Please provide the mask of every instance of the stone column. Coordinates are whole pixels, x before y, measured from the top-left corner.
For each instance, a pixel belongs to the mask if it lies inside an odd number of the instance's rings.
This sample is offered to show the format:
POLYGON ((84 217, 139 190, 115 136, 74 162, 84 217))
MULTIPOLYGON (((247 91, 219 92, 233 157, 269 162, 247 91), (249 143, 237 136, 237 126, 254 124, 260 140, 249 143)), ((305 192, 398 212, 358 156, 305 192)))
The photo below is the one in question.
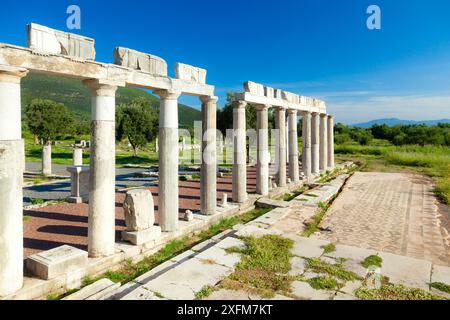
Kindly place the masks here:
POLYGON ((153 92, 160 96, 159 140, 159 201, 158 203, 159 221, 160 226, 163 232, 169 232, 178 230, 179 210, 179 188, 178 166, 179 158, 178 141, 179 137, 178 132, 178 99, 180 92, 165 90, 160 90, 153 92))
POLYGON ((327 170, 328 164, 327 165, 328 159, 327 153, 328 149, 328 144, 327 139, 328 141, 327 124, 327 115, 325 114, 321 114, 320 117, 320 129, 319 127, 320 133, 319 154, 320 171, 322 172, 327 170))
POLYGON ((42 153, 42 173, 44 176, 48 176, 52 175, 52 148, 51 141, 49 141, 43 146, 42 153))
POLYGON ((312 173, 311 172, 311 112, 302 112, 302 166, 304 175, 308 181, 312 173))
POLYGON ((115 251, 115 134, 115 94, 118 86, 102 80, 87 80, 83 83, 91 90, 91 129, 90 146, 91 150, 90 157, 89 191, 88 243, 88 248, 89 256, 94 258, 112 255, 115 251))
POLYGON ((202 107, 202 154, 201 177, 201 212, 205 215, 212 215, 216 213, 217 191, 217 167, 216 132, 216 127, 217 109, 216 104, 219 98, 215 97, 201 97, 202 107))
POLYGON ((247 183, 246 160, 246 119, 245 112, 246 102, 242 101, 234 102, 233 117, 233 127, 234 131, 233 138, 233 166, 232 189, 233 202, 242 203, 247 200, 247 191, 246 187, 247 183))
POLYGON ((23 193, 24 149, 21 130, 21 94, 20 81, 27 73, 27 69, 0 66, 0 296, 8 295, 20 289, 23 283, 23 193))
POLYGON ((286 138, 285 142, 286 148, 286 162, 289 163, 289 122, 288 120, 287 122, 285 117, 286 127, 285 132, 286 134, 286 138))
POLYGON ((328 144, 327 157, 328 161, 327 162, 328 168, 333 169, 334 169, 335 165, 334 160, 334 120, 332 116, 328 116, 327 126, 328 130, 328 144))
POLYGON ((320 136, 319 132, 320 122, 320 117, 319 113, 314 112, 316 113, 312 113, 312 118, 311 137, 312 135, 311 142, 311 164, 312 162, 311 172, 314 174, 320 174, 319 151, 320 136))
POLYGON ((278 168, 278 179, 277 183, 279 187, 286 187, 286 127, 285 108, 276 108, 275 122, 276 130, 278 130, 278 137, 276 155, 277 162, 278 168))
POLYGON ((257 163, 256 186, 256 192, 262 196, 268 195, 269 191, 269 168, 270 158, 268 138, 268 105, 256 105, 257 115, 257 163))
POLYGON ((290 109, 288 112, 289 134, 289 175, 292 182, 298 182, 299 180, 298 152, 298 145, 297 122, 297 110, 290 109))
POLYGON ((73 166, 79 166, 83 165, 83 149, 81 148, 76 148, 76 146, 73 150, 73 166))

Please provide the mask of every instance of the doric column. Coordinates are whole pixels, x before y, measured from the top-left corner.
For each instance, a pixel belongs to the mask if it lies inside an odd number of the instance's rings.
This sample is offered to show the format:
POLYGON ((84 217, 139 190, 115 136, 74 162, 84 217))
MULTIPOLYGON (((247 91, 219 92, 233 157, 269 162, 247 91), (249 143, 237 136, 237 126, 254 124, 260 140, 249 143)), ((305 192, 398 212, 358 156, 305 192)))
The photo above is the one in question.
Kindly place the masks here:
POLYGON ((327 115, 325 114, 320 114, 320 129, 319 127, 320 133, 319 154, 320 171, 326 171, 328 166, 327 161, 328 163, 328 158, 327 154, 328 148, 328 144, 327 139, 328 141, 327 124, 327 115))
POLYGON ((298 145, 297 122, 297 110, 289 109, 288 111, 289 133, 289 175, 292 182, 298 182, 299 180, 298 152, 298 145))
POLYGON ((302 112, 302 164, 303 172, 307 180, 311 175, 311 112, 302 112))
POLYGON ((277 183, 280 188, 286 186, 286 127, 285 108, 277 108, 275 116, 275 126, 278 131, 278 139, 277 143, 276 156, 278 168, 278 179, 277 183))
POLYGON ((216 121, 217 109, 216 104, 219 98, 215 97, 201 97, 202 107, 202 154, 201 177, 201 212, 205 215, 212 215, 216 213, 216 209, 217 193, 216 189, 217 181, 217 161, 216 138, 216 121))
POLYGON ((257 164, 256 187, 256 192, 262 196, 268 195, 269 191, 269 168, 270 158, 268 138, 268 105, 256 105, 257 115, 257 164))
POLYGON ((0 71, 0 296, 8 295, 20 289, 23 283, 23 196, 24 146, 21 131, 21 94, 20 81, 27 73, 26 69, 1 66, 0 71))
POLYGON ((109 82, 101 80, 95 79, 93 80, 87 80, 83 83, 91 90, 91 128, 89 192, 88 242, 88 251, 90 257, 100 257, 112 255, 115 251, 115 135, 115 95, 117 86, 109 82))
POLYGON ((159 200, 158 204, 159 222, 162 231, 167 232, 178 230, 179 211, 179 193, 178 162, 179 158, 178 147, 178 99, 180 92, 164 90, 160 90, 153 92, 160 96, 159 140, 159 191, 158 196, 159 200))
POLYGON ((312 164, 311 171, 313 174, 317 174, 320 172, 319 157, 319 150, 320 136, 319 132, 320 122, 320 117, 319 113, 314 112, 316 113, 312 113, 312 118, 311 137, 312 135, 311 142, 311 160, 312 164))
POLYGON ((246 186, 247 182, 246 161, 246 119, 245 112, 246 102, 242 101, 238 101, 234 103, 233 116, 233 128, 234 132, 233 137, 233 166, 232 189, 232 197, 234 202, 241 203, 245 202, 247 199, 247 191, 246 186))
POLYGON ((329 169, 334 169, 335 166, 334 161, 334 120, 332 116, 328 116, 327 118, 328 138, 327 136, 328 142, 328 148, 327 155, 328 159, 327 164, 329 169))

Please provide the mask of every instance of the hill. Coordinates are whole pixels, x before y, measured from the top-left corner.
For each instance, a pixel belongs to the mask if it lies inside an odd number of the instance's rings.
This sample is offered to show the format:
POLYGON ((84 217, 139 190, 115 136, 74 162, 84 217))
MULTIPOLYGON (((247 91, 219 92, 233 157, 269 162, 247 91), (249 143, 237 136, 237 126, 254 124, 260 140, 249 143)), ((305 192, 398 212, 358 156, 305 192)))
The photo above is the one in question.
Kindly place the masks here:
MULTIPOLYGON (((50 99, 59 103, 63 103, 75 114, 83 118, 89 119, 90 115, 90 94, 88 89, 77 79, 56 77, 38 74, 30 74, 22 80, 22 109, 34 98, 50 99)), ((116 100, 116 104, 127 103, 138 97, 147 99, 152 107, 159 108, 159 98, 146 91, 135 88, 126 87, 117 89, 116 100)), ((179 103, 179 126, 183 128, 193 127, 193 122, 197 120, 201 120, 201 112, 191 107, 179 103)))
POLYGON ((363 123, 361 123, 350 125, 350 127, 354 127, 369 128, 373 126, 374 125, 381 125, 385 124, 389 126, 402 125, 413 125, 424 124, 428 126, 431 126, 436 125, 440 123, 450 123, 450 119, 430 120, 425 121, 403 120, 395 118, 390 118, 388 119, 379 119, 370 121, 363 123))

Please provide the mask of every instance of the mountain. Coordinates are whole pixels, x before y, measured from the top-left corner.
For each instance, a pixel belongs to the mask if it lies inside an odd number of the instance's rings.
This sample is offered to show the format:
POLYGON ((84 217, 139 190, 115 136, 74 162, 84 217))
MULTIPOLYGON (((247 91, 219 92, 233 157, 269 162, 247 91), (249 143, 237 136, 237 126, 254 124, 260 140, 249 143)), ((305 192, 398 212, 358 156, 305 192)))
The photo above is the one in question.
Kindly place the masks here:
MULTIPOLYGON (((33 98, 49 99, 67 106, 72 112, 81 117, 89 119, 90 115, 90 92, 78 79, 66 78, 37 74, 30 74, 22 80, 22 110, 33 98)), ((131 102, 134 99, 140 97, 147 99, 152 107, 159 108, 159 98, 141 89, 127 87, 117 89, 116 98, 116 104, 131 102)), ((179 127, 184 128, 193 127, 193 122, 197 120, 201 120, 201 111, 179 103, 179 127)))
POLYGON ((424 124, 428 126, 431 126, 436 125, 440 123, 450 123, 450 119, 430 120, 425 121, 403 120, 395 118, 390 118, 388 119, 380 119, 369 121, 364 123, 360 123, 351 125, 349 126, 354 127, 369 128, 375 125, 381 125, 385 124, 389 126, 402 125, 413 125, 424 124))

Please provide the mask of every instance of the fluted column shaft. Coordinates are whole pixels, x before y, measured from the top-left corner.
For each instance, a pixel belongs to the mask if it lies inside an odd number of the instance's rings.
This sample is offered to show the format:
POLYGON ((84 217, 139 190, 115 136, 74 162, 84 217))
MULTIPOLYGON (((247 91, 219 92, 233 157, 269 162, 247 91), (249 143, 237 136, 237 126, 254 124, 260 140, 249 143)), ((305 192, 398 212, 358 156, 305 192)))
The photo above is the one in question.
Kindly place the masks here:
POLYGON ((247 199, 247 192, 246 185, 247 181, 246 162, 246 118, 245 111, 246 103, 242 101, 234 102, 233 117, 233 166, 232 189, 232 197, 234 202, 241 203, 245 202, 247 199))
POLYGON ((288 110, 289 134, 289 175, 292 182, 298 182, 299 180, 298 152, 298 145, 297 122, 297 110, 288 110))

